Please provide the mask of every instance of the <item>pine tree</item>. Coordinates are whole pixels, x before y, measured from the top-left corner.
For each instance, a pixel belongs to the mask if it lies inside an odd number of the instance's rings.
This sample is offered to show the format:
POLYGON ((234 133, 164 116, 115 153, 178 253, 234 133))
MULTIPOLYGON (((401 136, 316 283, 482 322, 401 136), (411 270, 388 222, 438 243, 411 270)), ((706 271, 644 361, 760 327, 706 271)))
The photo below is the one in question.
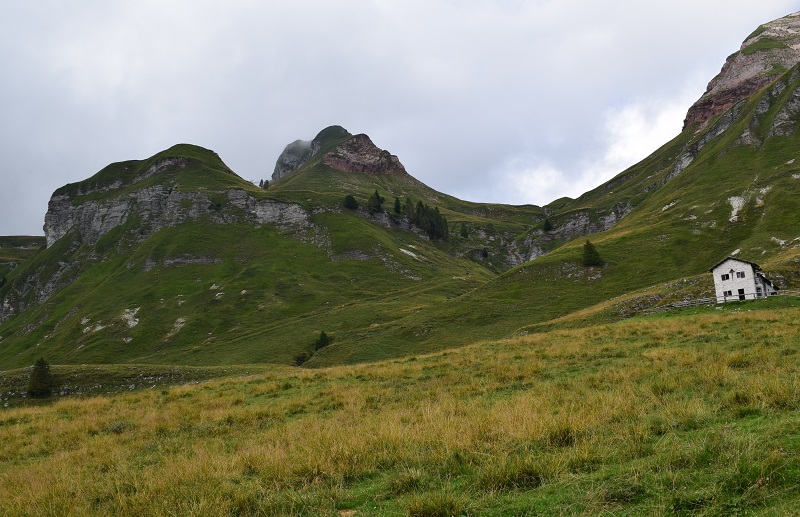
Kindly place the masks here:
POLYGON ((587 239, 584 245, 583 250, 583 257, 582 262, 584 266, 599 266, 605 264, 595 246, 587 239))
POLYGON ((50 396, 55 386, 55 382, 51 372, 49 364, 41 357, 35 363, 31 372, 28 385, 28 393, 31 397, 38 398, 45 398, 50 396))
POLYGON ((402 212, 402 206, 400 201, 398 197, 395 198, 394 208, 394 212, 397 214, 401 214, 402 212))
POLYGON ((323 330, 314 344, 314 350, 316 351, 329 345, 333 341, 333 337, 328 336, 323 330))
POLYGON ((553 226, 549 219, 550 218, 545 218, 543 225, 543 228, 544 232, 549 232, 553 230, 553 226))
POLYGON ((461 237, 466 238, 468 238, 469 234, 469 230, 466 224, 467 223, 462 222, 461 225, 460 229, 460 233, 461 237))
POLYGON ((367 205, 368 210, 372 214, 383 211, 382 205, 385 200, 378 192, 376 189, 375 191, 368 200, 367 205))

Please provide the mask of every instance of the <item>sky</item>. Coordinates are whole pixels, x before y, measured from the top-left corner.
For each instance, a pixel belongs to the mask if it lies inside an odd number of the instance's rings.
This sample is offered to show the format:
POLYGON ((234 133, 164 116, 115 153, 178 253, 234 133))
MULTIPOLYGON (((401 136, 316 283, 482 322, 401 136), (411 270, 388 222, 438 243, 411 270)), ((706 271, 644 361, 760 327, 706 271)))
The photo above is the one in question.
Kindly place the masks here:
POLYGON ((354 134, 366 132, 377 146, 397 155, 410 174, 437 190, 471 201, 543 205, 563 196, 575 197, 615 176, 679 134, 688 107, 701 96, 726 59, 758 25, 800 10, 800 1, 676 0, 598 2, 594 0, 225 0, 39 0, 32 2, 1 1, 0 35, 0 235, 41 235, 49 197, 61 185, 86 179, 111 162, 146 158, 177 143, 191 143, 215 150, 236 173, 248 180, 269 179, 282 148, 296 139, 309 140, 328 125, 341 125, 354 134))

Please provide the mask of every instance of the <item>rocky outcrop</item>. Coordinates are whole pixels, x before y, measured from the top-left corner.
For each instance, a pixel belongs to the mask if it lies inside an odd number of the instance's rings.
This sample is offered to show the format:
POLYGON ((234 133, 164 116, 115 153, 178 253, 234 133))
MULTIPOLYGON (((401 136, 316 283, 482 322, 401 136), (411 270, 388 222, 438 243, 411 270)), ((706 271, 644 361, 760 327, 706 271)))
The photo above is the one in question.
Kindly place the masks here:
POLYGON ((340 126, 334 125, 326 128, 319 132, 311 141, 297 140, 287 145, 285 149, 278 158, 276 164, 272 177, 273 182, 280 179, 299 169, 306 164, 323 149, 323 147, 330 146, 347 139, 352 136, 347 130, 340 126))
POLYGON ((377 147, 366 134, 351 135, 343 128, 339 126, 332 126, 323 130, 311 141, 298 140, 288 145, 278 158, 272 177, 273 181, 284 177, 306 165, 311 159, 321 153, 321 162, 334 169, 346 172, 377 174, 398 174, 407 175, 405 168, 396 156, 377 147))
POLYGON ((134 215, 137 219, 138 239, 142 240, 163 228, 175 226, 187 221, 205 218, 214 223, 221 224, 244 221, 260 224, 274 223, 280 226, 306 226, 310 217, 300 206, 267 199, 251 198, 244 189, 231 189, 224 193, 224 201, 220 202, 221 197, 202 192, 185 192, 159 186, 155 186, 101 201, 88 201, 75 205, 69 195, 55 195, 51 198, 45 220, 44 230, 48 247, 73 229, 83 243, 93 244, 110 231, 124 224, 134 215))
POLYGON ((664 184, 675 178, 689 166, 699 154, 702 149, 711 141, 724 133, 731 127, 738 117, 744 100, 742 100, 725 113, 710 130, 706 132, 699 138, 689 144, 677 159, 674 164, 670 173, 666 175, 662 183, 664 184))
POLYGON ((349 172, 377 174, 398 174, 407 175, 406 170, 397 157, 388 152, 377 147, 365 133, 354 136, 328 153, 323 156, 322 161, 327 165, 338 170, 349 172))
POLYGON ((710 82, 704 95, 689 109, 684 124, 684 129, 697 123, 703 129, 712 119, 728 110, 739 102, 749 97, 769 84, 788 69, 800 62, 800 13, 795 13, 761 26, 744 41, 739 51, 731 55, 726 61, 720 73, 710 82))
POLYGON ((272 180, 275 181, 302 167, 313 154, 312 145, 313 141, 296 140, 286 146, 278 158, 272 176, 272 180))

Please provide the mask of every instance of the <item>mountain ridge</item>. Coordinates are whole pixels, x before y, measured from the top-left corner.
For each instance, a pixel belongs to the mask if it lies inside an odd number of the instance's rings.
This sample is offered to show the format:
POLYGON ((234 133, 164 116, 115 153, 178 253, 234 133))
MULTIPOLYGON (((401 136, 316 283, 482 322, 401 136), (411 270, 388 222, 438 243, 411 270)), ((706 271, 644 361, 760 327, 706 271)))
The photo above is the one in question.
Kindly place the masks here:
MULTIPOLYGON (((698 120, 639 163, 576 199, 562 198, 543 207, 472 203, 432 190, 407 172, 397 157, 378 147, 365 135, 352 135, 339 125, 323 129, 308 145, 309 154, 275 162, 294 167, 263 190, 235 175, 213 151, 189 145, 178 145, 144 160, 113 163, 88 179, 56 190, 46 220, 48 247, 7 273, 7 283, 0 287, 0 345, 5 350, 0 364, 18 366, 30 361, 38 350, 49 350, 59 362, 130 361, 188 364, 229 364, 233 361, 292 363, 304 353, 307 367, 360 362, 425 352, 559 324, 574 325, 587 320, 568 316, 584 312, 591 321, 614 321, 668 298, 703 293, 706 268, 724 256, 735 254, 774 267, 785 286, 798 285, 799 223, 797 219, 800 169, 794 162, 800 151, 800 71, 796 62, 755 92, 705 121, 698 120), (418 223, 418 212, 433 210, 448 223, 443 238, 431 238, 418 223), (589 235, 605 261, 602 267, 584 267, 579 250, 589 235), (320 350, 309 348, 321 330, 336 338, 320 350), (343 201, 348 194, 358 201, 358 208, 344 208, 343 201)), ((744 50, 765 39, 779 22, 748 38, 744 50)), ((746 54, 770 62, 772 54, 768 48, 746 54)))
POLYGON ((684 123, 684 130, 695 123, 703 129, 709 121, 727 111, 740 101, 749 97, 765 87, 800 60, 800 12, 791 14, 760 26, 744 40, 739 50, 728 57, 719 74, 710 81, 704 94, 689 108, 684 123))

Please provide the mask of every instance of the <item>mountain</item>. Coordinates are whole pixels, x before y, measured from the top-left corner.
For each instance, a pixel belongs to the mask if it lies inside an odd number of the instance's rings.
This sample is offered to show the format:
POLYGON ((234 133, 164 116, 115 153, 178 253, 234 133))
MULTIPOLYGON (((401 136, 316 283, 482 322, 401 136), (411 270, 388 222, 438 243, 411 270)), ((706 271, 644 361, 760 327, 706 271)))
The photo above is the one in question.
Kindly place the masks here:
MULTIPOLYGON (((365 333, 390 315, 418 311, 484 283, 514 259, 501 244, 542 217, 538 208, 497 207, 473 205, 437 193, 409 175, 396 157, 376 147, 366 135, 351 135, 341 128, 329 128, 318 134, 319 151, 294 174, 275 182, 270 190, 261 189, 235 175, 213 151, 190 145, 178 145, 145 160, 113 163, 87 180, 62 187, 51 198, 44 226, 48 247, 11 272, 0 293, 0 334, 4 365, 23 365, 45 350, 54 362, 134 362, 200 364, 262 362, 290 363, 313 343, 320 331, 348 329, 365 333), (422 210, 445 217, 454 207, 476 211, 469 218, 474 231, 472 238, 431 238, 421 219, 422 210), (364 206, 377 189, 385 199, 385 209, 371 213, 364 206), (341 206, 346 193, 359 198, 362 208, 350 211, 341 206), (412 208, 394 213, 395 196, 412 208), (483 239, 483 226, 494 229, 483 239)), ((512 247, 518 255, 525 250, 523 243, 512 247)))
POLYGON ((291 142, 277 159, 272 183, 266 191, 240 178, 212 151, 183 143, 147 159, 111 164, 87 180, 62 187, 53 194, 45 221, 46 247, 5 272, 6 284, 0 287, 0 368, 27 365, 44 353, 54 363, 236 364, 262 362, 315 366, 378 360, 545 329, 615 321, 666 301, 707 294, 713 286, 706 269, 729 254, 758 262, 781 287, 800 287, 800 221, 798 214, 800 81, 796 35, 798 14, 759 27, 727 61, 702 98, 688 110, 684 131, 641 162, 576 199, 562 198, 542 207, 470 203, 433 190, 408 173, 398 157, 378 147, 368 136, 331 125, 312 139, 291 142), (604 261, 603 266, 583 266, 580 253, 588 235, 604 261), (345 197, 352 196, 358 208, 345 208, 345 197), (334 339, 320 348, 321 331, 334 339))
POLYGON ((695 123, 704 128, 709 121, 727 111, 737 103, 748 98, 775 80, 800 60, 800 13, 796 13, 760 26, 746 38, 738 51, 728 57, 720 73, 709 83, 706 93, 688 110, 683 129, 695 123))

